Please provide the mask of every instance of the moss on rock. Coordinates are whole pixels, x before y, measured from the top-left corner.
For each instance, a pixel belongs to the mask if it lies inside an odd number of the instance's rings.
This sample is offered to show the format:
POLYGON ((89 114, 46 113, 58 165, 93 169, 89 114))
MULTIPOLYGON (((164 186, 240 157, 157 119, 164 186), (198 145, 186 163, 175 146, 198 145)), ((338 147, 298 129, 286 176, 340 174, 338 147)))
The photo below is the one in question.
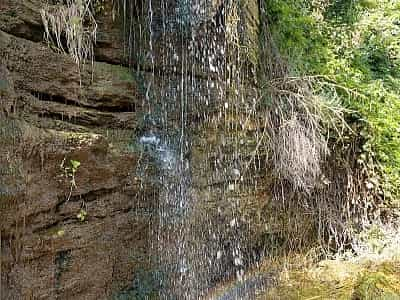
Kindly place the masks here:
POLYGON ((327 260, 321 262, 316 266, 308 268, 299 267, 293 270, 282 272, 280 284, 271 289, 259 299, 322 299, 331 300, 329 299, 345 300, 400 299, 400 260, 380 261, 351 261, 327 260))

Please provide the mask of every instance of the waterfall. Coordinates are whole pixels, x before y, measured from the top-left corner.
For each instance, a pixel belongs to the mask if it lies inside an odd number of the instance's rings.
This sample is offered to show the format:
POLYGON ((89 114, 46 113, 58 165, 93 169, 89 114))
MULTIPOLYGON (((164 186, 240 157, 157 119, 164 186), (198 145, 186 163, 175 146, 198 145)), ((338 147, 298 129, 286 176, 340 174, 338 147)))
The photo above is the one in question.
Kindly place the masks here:
MULTIPOLYGON (((249 93, 248 89, 242 89, 244 79, 248 74, 243 66, 242 57, 235 45, 239 42, 238 28, 239 8, 228 1, 180 0, 146 0, 139 13, 132 13, 139 7, 135 2, 124 1, 125 24, 127 51, 135 73, 142 83, 144 116, 136 138, 139 146, 148 158, 142 162, 139 173, 148 168, 147 164, 154 165, 157 170, 151 180, 158 186, 157 213, 153 226, 154 230, 152 261, 157 271, 155 277, 159 285, 158 298, 163 299, 203 299, 219 281, 235 279, 240 283, 243 279, 245 265, 253 258, 245 257, 243 242, 246 238, 246 222, 240 214, 239 195, 247 191, 245 171, 253 161, 247 161, 240 155, 244 142, 240 134, 240 123, 232 124, 232 119, 245 109, 245 117, 241 117, 242 124, 249 122, 255 109, 255 95, 250 97, 250 103, 244 100, 244 95, 249 93), (213 143, 208 144, 200 137, 203 132, 214 132, 218 135, 213 143), (200 151, 202 159, 194 158, 193 153, 200 151), (225 25, 229 11, 231 27, 225 25)), ((258 185, 251 179, 251 189, 258 185)))

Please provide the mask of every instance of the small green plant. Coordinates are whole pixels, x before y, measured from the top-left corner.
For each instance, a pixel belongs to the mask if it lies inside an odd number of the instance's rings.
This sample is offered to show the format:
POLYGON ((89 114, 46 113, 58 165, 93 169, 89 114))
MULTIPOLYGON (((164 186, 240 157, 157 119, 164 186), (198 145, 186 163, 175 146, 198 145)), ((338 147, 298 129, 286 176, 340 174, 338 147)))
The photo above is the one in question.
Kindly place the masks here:
POLYGON ((84 222, 86 220, 87 216, 87 211, 83 209, 80 209, 79 213, 77 215, 77 219, 79 219, 79 221, 84 222))
POLYGON ((69 180, 70 184, 70 192, 67 200, 68 202, 72 194, 73 189, 76 188, 76 183, 75 176, 81 164, 79 161, 75 160, 71 160, 70 159, 69 164, 66 165, 66 159, 65 157, 60 165, 60 168, 63 170, 65 178, 67 178, 69 180))
POLYGON ((74 175, 78 169, 80 165, 80 162, 79 161, 71 160, 70 159, 71 166, 71 170, 74 175))

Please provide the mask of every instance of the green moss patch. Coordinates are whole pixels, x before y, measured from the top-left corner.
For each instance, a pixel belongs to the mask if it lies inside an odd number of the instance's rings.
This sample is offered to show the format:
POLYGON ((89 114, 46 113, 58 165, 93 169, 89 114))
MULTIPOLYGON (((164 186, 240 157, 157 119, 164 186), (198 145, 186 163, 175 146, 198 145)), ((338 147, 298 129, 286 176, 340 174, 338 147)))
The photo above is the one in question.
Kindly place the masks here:
POLYGON ((259 299, 312 299, 331 300, 335 299, 340 300, 400 299, 400 260, 380 262, 373 262, 369 261, 359 262, 331 260, 321 261, 316 267, 304 268, 299 267, 295 269, 280 273, 280 283, 265 294, 261 295, 259 299))
POLYGON ((131 71, 127 68, 122 66, 103 63, 97 63, 96 66, 95 73, 106 74, 111 74, 116 78, 119 80, 129 82, 134 82, 135 80, 134 76, 133 76, 131 71))

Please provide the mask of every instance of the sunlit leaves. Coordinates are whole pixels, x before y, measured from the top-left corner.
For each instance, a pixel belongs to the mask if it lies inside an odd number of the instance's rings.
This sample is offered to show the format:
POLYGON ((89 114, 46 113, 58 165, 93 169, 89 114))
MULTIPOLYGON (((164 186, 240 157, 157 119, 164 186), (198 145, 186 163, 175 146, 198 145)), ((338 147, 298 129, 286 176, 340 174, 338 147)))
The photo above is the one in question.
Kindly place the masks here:
POLYGON ((341 98, 342 104, 352 110, 358 111, 362 119, 366 120, 359 160, 375 172, 378 171, 380 177, 379 184, 384 191, 387 199, 400 199, 399 181, 400 175, 400 2, 388 0, 329 0, 299 1, 267 0, 274 37, 282 53, 287 56, 295 71, 301 75, 317 74, 331 76, 339 85, 359 92, 366 97, 362 98, 339 91, 337 93, 341 98))

